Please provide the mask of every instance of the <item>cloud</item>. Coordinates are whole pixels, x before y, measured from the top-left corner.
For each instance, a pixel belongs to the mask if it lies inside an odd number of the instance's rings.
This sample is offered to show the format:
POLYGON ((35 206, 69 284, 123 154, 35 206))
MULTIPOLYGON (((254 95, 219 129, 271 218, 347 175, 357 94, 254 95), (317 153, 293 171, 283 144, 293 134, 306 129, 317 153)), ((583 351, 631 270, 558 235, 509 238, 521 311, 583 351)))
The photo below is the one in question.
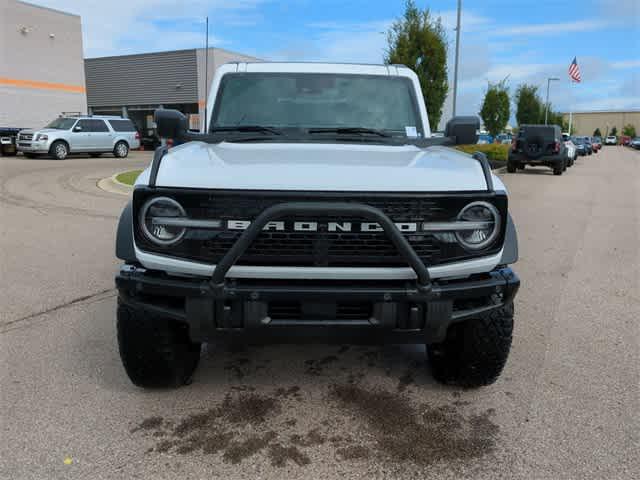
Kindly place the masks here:
POLYGON ((634 59, 632 60, 618 61, 611 63, 611 67, 617 69, 621 69, 640 68, 640 59, 634 59))
MULTIPOLYGON (((218 22, 240 20, 239 11, 246 18, 251 18, 258 6, 266 0, 190 0, 188 8, 179 0, 43 0, 37 0, 38 4, 76 14, 82 17, 84 53, 86 57, 198 47, 204 44, 204 18, 208 15, 218 22)), ((210 36, 211 44, 218 45, 223 43, 220 38, 210 36)))
POLYGON ((640 96, 631 97, 629 96, 623 96, 621 97, 610 97, 584 101, 576 103, 574 106, 574 111, 594 111, 617 110, 636 110, 640 109, 640 96))
POLYGON ((552 23, 529 25, 517 25, 505 28, 497 29, 493 31, 493 35, 504 36, 538 36, 560 35, 573 32, 582 32, 600 30, 611 26, 611 22, 604 20, 577 20, 577 21, 557 23, 552 23))

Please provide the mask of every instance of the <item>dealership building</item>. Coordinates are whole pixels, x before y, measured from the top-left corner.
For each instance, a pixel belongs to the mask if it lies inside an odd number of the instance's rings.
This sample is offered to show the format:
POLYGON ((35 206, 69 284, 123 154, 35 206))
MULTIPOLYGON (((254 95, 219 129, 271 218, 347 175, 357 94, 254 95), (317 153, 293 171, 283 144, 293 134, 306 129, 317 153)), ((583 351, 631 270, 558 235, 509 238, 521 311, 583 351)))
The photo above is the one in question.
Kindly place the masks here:
POLYGON ((147 132, 153 129, 153 111, 158 108, 167 108, 178 109, 188 116, 190 129, 199 129, 205 106, 205 85, 209 86, 216 68, 225 63, 240 61, 256 61, 256 58, 218 48, 210 48, 207 55, 206 49, 193 49, 84 59, 87 91, 87 102, 89 113, 98 114, 122 115, 131 118, 141 132, 147 132))
MULTIPOLYGON (((640 109, 627 110, 595 111, 576 112, 572 113, 572 129, 575 134, 588 136, 592 135, 596 129, 599 129, 603 136, 607 136, 614 126, 616 127, 618 135, 621 135, 623 127, 630 124, 636 127, 636 131, 640 132, 640 109)), ((563 117, 566 122, 569 123, 569 113, 564 113, 563 117)))
POLYGON ((0 0, 0 127, 31 128, 41 128, 63 112, 85 113, 87 106, 83 54, 81 20, 79 16, 35 5, 17 0, 0 0))

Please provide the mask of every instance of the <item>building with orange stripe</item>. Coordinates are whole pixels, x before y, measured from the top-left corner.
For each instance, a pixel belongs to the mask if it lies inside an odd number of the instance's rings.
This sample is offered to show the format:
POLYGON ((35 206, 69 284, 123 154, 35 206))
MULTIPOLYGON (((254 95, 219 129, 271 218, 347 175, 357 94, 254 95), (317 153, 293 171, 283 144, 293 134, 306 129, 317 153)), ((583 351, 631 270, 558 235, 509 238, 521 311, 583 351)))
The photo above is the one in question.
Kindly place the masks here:
POLYGON ((0 0, 0 127, 40 128, 64 112, 87 113, 87 102, 84 69, 81 17, 75 15, 17 0, 0 0))

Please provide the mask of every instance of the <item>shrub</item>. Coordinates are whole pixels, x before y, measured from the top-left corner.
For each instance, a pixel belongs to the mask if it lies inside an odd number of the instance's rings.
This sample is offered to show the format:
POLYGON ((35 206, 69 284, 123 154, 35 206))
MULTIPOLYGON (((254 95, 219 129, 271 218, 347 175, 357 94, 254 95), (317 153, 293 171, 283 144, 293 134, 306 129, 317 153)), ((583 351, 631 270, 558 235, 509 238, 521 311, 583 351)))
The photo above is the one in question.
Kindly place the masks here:
POLYGON ((493 167, 500 166, 507 162, 510 145, 504 144, 474 144, 472 145, 462 145, 456 146, 456 148, 466 153, 471 154, 478 151, 485 154, 493 167))

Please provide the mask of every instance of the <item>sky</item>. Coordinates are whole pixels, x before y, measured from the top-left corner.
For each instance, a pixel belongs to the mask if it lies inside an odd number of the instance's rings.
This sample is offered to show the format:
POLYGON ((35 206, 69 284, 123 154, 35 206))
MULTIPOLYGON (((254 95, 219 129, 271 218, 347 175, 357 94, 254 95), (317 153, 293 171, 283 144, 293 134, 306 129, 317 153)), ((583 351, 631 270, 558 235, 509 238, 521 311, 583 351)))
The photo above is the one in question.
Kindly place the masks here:
MULTIPOLYGON (((458 114, 478 114, 487 84, 505 79, 512 93, 523 82, 538 85, 544 97, 547 77, 557 77, 561 80, 551 84, 550 100, 556 110, 565 112, 616 109, 640 109, 640 0, 463 0, 459 76, 458 114), (572 84, 568 76, 568 66, 575 56, 582 71, 582 84, 572 84)), ((267 60, 324 61, 382 63, 386 44, 386 30, 404 12, 404 0, 45 0, 31 0, 38 4, 82 15, 84 57, 93 57, 200 47, 204 46, 204 19, 208 14, 210 21, 210 45, 255 56, 267 60)), ((415 0, 419 8, 428 8, 433 16, 441 18, 448 37, 450 87, 454 68, 456 0, 415 0)), ((451 98, 446 101, 444 117, 450 116, 451 98)))

